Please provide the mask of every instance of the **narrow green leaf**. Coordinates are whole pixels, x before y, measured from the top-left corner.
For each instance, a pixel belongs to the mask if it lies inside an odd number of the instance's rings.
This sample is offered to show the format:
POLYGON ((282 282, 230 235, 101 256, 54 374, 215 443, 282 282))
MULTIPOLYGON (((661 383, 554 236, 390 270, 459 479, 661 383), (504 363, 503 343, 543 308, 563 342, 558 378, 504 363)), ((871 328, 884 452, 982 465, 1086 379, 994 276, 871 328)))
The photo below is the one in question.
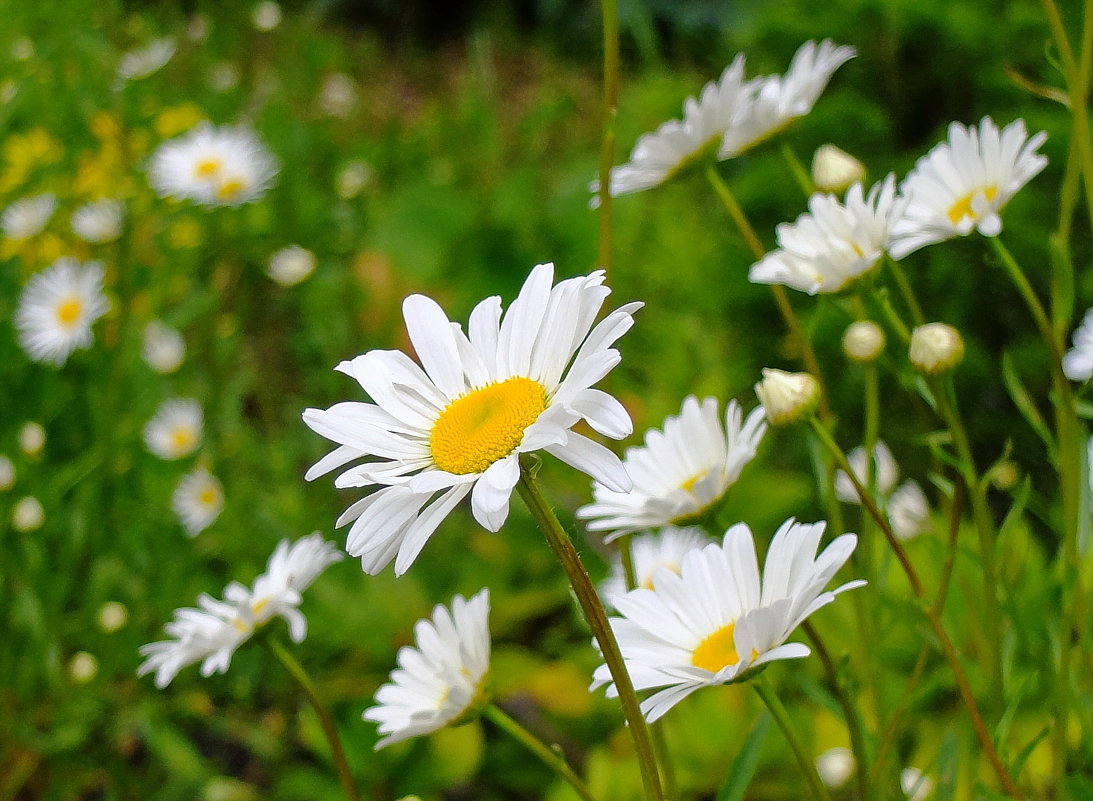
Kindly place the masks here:
POLYGON ((772 719, 768 711, 763 711, 730 768, 724 784, 716 797, 716 801, 742 801, 753 776, 757 766, 761 748, 769 730, 772 719))
POLYGON ((1002 360, 1002 375, 1004 383, 1010 396, 1017 408, 1033 430, 1045 444, 1053 459, 1056 452, 1056 446, 1050 430, 1028 392, 1024 387, 1018 375, 1009 352, 1004 352, 1002 360))

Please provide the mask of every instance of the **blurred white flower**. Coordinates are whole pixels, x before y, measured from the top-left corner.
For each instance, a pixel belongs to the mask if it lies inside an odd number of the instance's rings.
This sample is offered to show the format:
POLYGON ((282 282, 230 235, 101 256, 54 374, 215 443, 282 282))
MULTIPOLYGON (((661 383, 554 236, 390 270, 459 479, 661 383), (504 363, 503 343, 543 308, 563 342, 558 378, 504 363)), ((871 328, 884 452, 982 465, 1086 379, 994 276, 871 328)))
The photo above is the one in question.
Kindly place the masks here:
POLYGON ((193 42, 202 42, 207 38, 209 31, 209 22, 207 17, 201 13, 197 13, 192 15, 186 25, 185 34, 186 38, 193 42))
POLYGON ((45 227, 54 213, 57 204, 56 197, 52 194, 47 193, 22 198, 9 205, 0 216, 0 228, 7 239, 18 240, 28 239, 40 233, 45 227))
POLYGON ((152 156, 148 172, 150 183, 160 196, 175 199, 187 199, 206 206, 235 206, 260 198, 273 183, 279 168, 277 160, 262 143, 253 130, 243 127, 215 127, 203 122, 184 135, 162 143, 152 156))
MULTIPOLYGON (((899 477, 899 467, 890 449, 881 439, 876 441, 873 452, 873 461, 876 491, 882 496, 887 496, 895 487, 899 477)), ((861 504, 860 497, 851 480, 843 470, 837 470, 835 477, 835 492, 840 501, 850 504, 861 504)), ((867 456, 864 448, 859 446, 855 448, 846 456, 855 476, 863 486, 868 486, 866 471, 867 456)))
POLYGON ((918 483, 909 479, 901 484, 892 494, 888 500, 886 511, 894 533, 899 540, 908 540, 930 529, 930 509, 928 499, 918 483))
POLYGON ((831 789, 837 789, 845 785, 854 773, 856 763, 853 753, 846 747, 836 747, 827 750, 817 756, 815 761, 817 772, 825 786, 831 789))
POLYGON ((811 177, 817 191, 826 192, 842 192, 855 183, 865 181, 866 169, 862 162, 842 149, 832 144, 824 144, 815 151, 811 167, 811 177))
POLYGON ((210 526, 218 518, 224 507, 224 493, 221 483, 203 467, 199 467, 184 476, 179 482, 172 496, 172 508, 179 518, 187 534, 193 537, 210 526))
POLYGON ((915 767, 908 767, 901 772, 900 779, 901 788, 909 801, 924 801, 932 795, 934 788, 934 781, 915 767))
POLYGON ((79 651, 73 655, 68 664, 68 673, 71 680, 77 684, 86 684, 92 681, 98 673, 98 661, 95 656, 85 651, 79 651))
POLYGON ((286 287, 295 285, 301 282, 311 275, 316 265, 316 257, 314 253, 297 245, 292 245, 278 251, 271 255, 268 266, 268 274, 276 283, 286 287))
POLYGON ((1071 381, 1086 381, 1093 377, 1093 308, 1087 310, 1080 324, 1073 333, 1073 347, 1067 351, 1062 360, 1062 366, 1064 373, 1071 381))
POLYGON ((374 170, 364 161, 354 161, 345 165, 339 172, 336 178, 336 191, 339 197, 348 200, 360 194, 374 179, 374 170))
POLYGON ((376 705, 363 712, 363 719, 377 722, 381 738, 375 746, 376 750, 411 737, 432 733, 471 714, 486 701, 485 679, 488 674, 491 648, 488 624, 489 608, 489 590, 483 589, 468 601, 458 594, 453 598, 451 611, 439 603, 434 609, 432 618, 419 620, 415 625, 415 647, 405 646, 398 653, 398 668, 390 674, 391 681, 378 689, 375 695, 376 705))
POLYGON ((627 448, 624 465, 634 484, 630 492, 619 492, 597 483, 593 484, 594 502, 577 510, 576 517, 590 521, 586 527, 591 531, 606 532, 605 541, 609 542, 625 533, 691 522, 718 504, 754 456, 767 428, 762 407, 755 409, 745 419, 740 405, 734 400, 728 403, 722 424, 716 398, 688 396, 683 403, 680 414, 666 418, 662 430, 652 429, 646 433, 644 446, 627 448))
POLYGON ((319 98, 319 107, 325 114, 335 117, 344 117, 349 115, 353 110, 357 102, 358 96, 356 85, 352 79, 344 73, 338 72, 327 75, 322 81, 319 98))
POLYGON ((151 40, 143 46, 127 52, 120 59, 117 68, 117 85, 122 85, 126 82, 147 77, 162 69, 171 59, 174 55, 176 50, 176 44, 173 39, 165 37, 151 40))
POLYGON ((11 55, 14 60, 19 61, 27 61, 35 55, 35 48, 32 40, 26 37, 20 37, 13 42, 11 46, 11 55))
POLYGON ((126 625, 129 615, 127 607, 122 603, 115 601, 110 601, 101 606, 97 616, 97 623, 100 629, 105 633, 115 633, 126 625))
POLYGON ((19 332, 19 344, 32 360, 62 366, 74 350, 89 348, 93 341, 91 325, 107 312, 109 305, 103 290, 104 269, 99 262, 82 264, 73 258, 60 258, 50 267, 33 276, 21 294, 15 317, 15 325, 19 332))
POLYGON ((949 127, 949 140, 938 144, 926 156, 921 157, 901 185, 901 193, 910 200, 903 218, 894 227, 891 254, 897 260, 927 245, 968 234, 975 230, 985 236, 994 237, 1003 229, 1000 212, 1012 197, 1047 165, 1048 159, 1035 151, 1047 140, 1045 131, 1029 137, 1023 119, 1018 119, 1000 131, 990 117, 983 117, 977 129, 954 122, 949 127))
POLYGON ((150 452, 162 459, 174 460, 193 454, 201 444, 203 433, 203 416, 201 406, 196 400, 175 398, 164 401, 144 428, 144 440, 150 452))
POLYGON ((265 0, 256 5, 253 10, 252 18, 254 26, 258 31, 267 32, 273 30, 282 22, 283 16, 281 8, 278 3, 269 0, 265 0))
POLYGON ((138 676, 154 672, 156 687, 166 687, 180 670, 191 664, 202 661, 201 674, 206 676, 227 670, 235 650, 265 624, 278 615, 286 620, 292 640, 300 643, 306 636, 307 622, 299 608, 303 592, 326 567, 342 559, 344 555, 316 532, 291 544, 286 539, 280 542, 270 560, 266 572, 257 578, 252 589, 234 581, 226 587, 222 601, 203 594, 198 599, 199 608, 176 609, 174 619, 164 627, 169 639, 141 646, 140 653, 147 658, 137 669, 138 676))
POLYGON ((16 472, 14 464, 8 456, 0 454, 0 491, 6 492, 11 489, 14 485, 16 477, 16 472))
MULTIPOLYGON (((641 534, 632 538, 629 544, 632 554, 636 586, 648 589, 653 589, 653 576, 659 569, 665 568, 679 575, 683 558, 689 551, 705 546, 712 541, 701 528, 695 527, 678 528, 673 526, 666 526, 658 532, 641 534)), ((621 558, 617 554, 612 558, 611 573, 600 585, 600 595, 610 603, 612 598, 628 591, 621 558)))
POLYGON ((82 205, 73 212, 71 219, 72 230, 81 239, 89 243, 104 243, 116 240, 121 235, 123 214, 123 206, 119 200, 105 199, 82 205))
POLYGON ((227 92, 237 87, 240 81, 240 75, 238 67, 233 63, 225 61, 215 65, 210 72, 209 80, 213 89, 219 92, 227 92))
POLYGON ((184 339, 178 331, 169 327, 157 320, 152 320, 145 326, 143 334, 142 359, 156 372, 162 374, 168 374, 174 372, 181 364, 185 356, 186 350, 184 339))
POLYGON ((40 424, 30 420, 20 427, 18 435, 18 443, 21 451, 26 455, 32 457, 38 456, 43 450, 46 440, 46 429, 40 424))
POLYGON ((884 181, 873 186, 865 197, 861 184, 853 184, 842 203, 833 195, 816 193, 809 200, 809 212, 800 215, 793 224, 780 223, 776 229, 779 247, 751 267, 748 279, 755 283, 780 284, 811 294, 840 292, 862 275, 870 272, 880 261, 889 245, 893 225, 900 219, 907 202, 896 195, 895 175, 889 174, 884 181))
POLYGON ((45 519, 44 509, 40 501, 32 496, 27 496, 20 499, 14 506, 12 512, 12 525, 18 532, 31 532, 41 527, 45 519))

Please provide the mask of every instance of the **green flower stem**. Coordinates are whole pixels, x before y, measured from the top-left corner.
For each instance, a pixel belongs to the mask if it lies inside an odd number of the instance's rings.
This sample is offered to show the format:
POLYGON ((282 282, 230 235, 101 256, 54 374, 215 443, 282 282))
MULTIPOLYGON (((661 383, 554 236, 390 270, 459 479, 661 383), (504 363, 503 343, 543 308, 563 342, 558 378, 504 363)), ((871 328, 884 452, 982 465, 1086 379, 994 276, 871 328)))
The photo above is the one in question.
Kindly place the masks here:
POLYGON ((1024 273, 1010 252, 1001 241, 999 237, 987 237, 987 239, 1006 272, 1031 312, 1038 329, 1047 346, 1054 361, 1060 361, 1062 356, 1061 347, 1044 308, 1024 273))
MULTIPOLYGON (((931 628, 938 640, 944 656, 954 675, 960 695, 968 712, 982 750, 1006 794, 1015 799, 1023 799, 997 751, 984 722, 968 680, 955 648, 943 625, 939 610, 931 606, 923 609, 931 628)), ((862 500, 865 507, 883 532, 906 575, 913 593, 920 604, 926 598, 922 582, 890 525, 851 468, 845 455, 825 427, 816 417, 812 415, 810 423, 819 440, 835 459, 840 468, 846 473, 862 500)))
POLYGON ((815 801, 831 801, 831 796, 818 775, 814 760, 809 757, 796 733, 791 720, 784 706, 767 682, 765 676, 759 675, 751 682, 783 732, 795 756, 815 801))
POLYGON ((353 780, 345 754, 332 718, 329 712, 319 697, 314 684, 304 668, 280 640, 273 636, 268 636, 260 639, 300 685, 318 715, 322 729, 331 749, 331 757, 348 801, 360 801, 360 796, 353 780))
POLYGON ((618 693, 630 734, 634 742, 646 797, 650 801, 664 801, 658 769, 653 750, 648 727, 640 710, 640 703, 601 601, 569 537, 561 525, 533 476, 534 458, 523 454, 520 460, 520 480, 517 486, 521 496, 565 571, 584 615, 601 650, 618 693))
POLYGON ((810 174, 788 142, 783 140, 780 150, 795 181, 801 189, 806 199, 817 191, 810 174))
POLYGON ((610 175, 614 160, 616 137, 616 125, 619 89, 619 38, 617 0, 601 0, 603 39, 603 71, 602 128, 599 167, 599 266, 610 277, 612 262, 613 217, 612 197, 610 191, 610 175))
POLYGON ((925 324, 925 318, 909 281, 899 262, 887 255, 885 257, 901 295, 911 315, 912 320, 915 326, 919 326, 925 324))
MULTIPOLYGON (((826 419, 830 417, 827 394, 818 361, 808 339, 804 334, 800 320, 793 309, 783 286, 771 283, 770 290, 781 315, 789 331, 790 338, 799 350, 806 370, 816 378, 821 390, 820 410, 822 418, 826 419)), ((727 212, 756 260, 762 260, 766 251, 742 208, 729 188, 718 172, 715 164, 710 164, 706 170, 706 174, 727 212)))
POLYGON ((890 297, 885 293, 878 296, 877 301, 886 320, 905 346, 910 342, 911 334, 906 325, 893 308, 890 297))
POLYGON ((495 704, 489 704, 482 710, 482 715, 507 734, 520 743, 570 785, 584 801, 597 801, 587 786, 568 764, 560 752, 546 745, 495 704))

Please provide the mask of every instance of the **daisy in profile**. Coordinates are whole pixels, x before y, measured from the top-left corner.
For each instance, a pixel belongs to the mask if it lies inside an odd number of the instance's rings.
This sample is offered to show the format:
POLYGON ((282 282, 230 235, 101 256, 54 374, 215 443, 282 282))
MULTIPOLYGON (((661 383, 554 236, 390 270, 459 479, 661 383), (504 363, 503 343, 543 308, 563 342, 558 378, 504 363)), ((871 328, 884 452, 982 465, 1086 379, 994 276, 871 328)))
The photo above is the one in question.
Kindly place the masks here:
POLYGON ((853 47, 836 45, 829 40, 824 40, 818 44, 808 41, 797 50, 785 75, 773 75, 757 79, 734 115, 731 126, 727 127, 719 155, 720 159, 733 158, 768 139, 786 127, 794 120, 809 113, 835 71, 857 54, 853 47))
POLYGON ((336 368, 356 380, 374 402, 344 402, 325 410, 305 410, 305 424, 339 446, 307 471, 308 480, 357 461, 336 479, 336 487, 380 487, 349 507, 337 524, 352 523, 346 547, 372 575, 394 560, 396 574, 405 573, 444 518, 468 495, 475 520, 490 531, 498 531, 507 518, 511 493, 520 476, 519 455, 544 450, 620 494, 630 489, 630 480, 619 459, 604 446, 570 429, 583 418, 598 433, 620 440, 633 430, 629 416, 616 398, 591 387, 621 361, 613 343, 629 329, 640 302, 626 305, 593 323, 609 292, 602 271, 554 283, 552 263, 535 267, 506 313, 496 296, 480 302, 471 313, 467 334, 430 298, 415 294, 404 301, 403 310, 409 337, 422 366, 399 351, 372 350, 336 368))
MULTIPOLYGON (((873 464, 876 492, 884 498, 894 490, 899 477, 899 467, 890 449, 881 439, 876 441, 873 451, 873 464)), ((862 501, 853 483, 844 471, 838 470, 835 476, 835 489, 838 499, 845 503, 859 505, 862 501)), ((864 448, 860 446, 853 449, 846 457, 856 477, 860 483, 867 486, 867 456, 864 448)))
POLYGON ((593 485, 594 502, 577 510, 576 517, 586 520, 589 531, 606 532, 605 541, 609 542, 624 534, 671 525, 685 525, 698 519, 718 504, 754 456, 767 428, 762 407, 755 408, 746 418, 736 400, 729 401, 722 424, 716 398, 708 397, 702 400, 690 395, 684 401, 680 414, 666 419, 662 430, 652 429, 647 432, 644 445, 627 449, 624 463, 634 485, 628 493, 598 482, 593 485))
POLYGON ((160 458, 167 460, 175 460, 192 454, 200 445, 202 440, 203 416, 199 403, 191 399, 169 399, 161 404, 156 413, 144 428, 144 438, 149 451, 160 458))
MULTIPOLYGON (((712 158, 721 148, 725 132, 732 122, 738 105, 750 90, 744 80, 744 57, 739 54, 717 82, 707 83, 698 100, 688 97, 683 106, 683 119, 666 121, 654 132, 641 135, 631 153, 629 163, 611 168, 610 193, 613 197, 640 191, 659 185, 707 155, 712 158)), ((589 189, 594 193, 599 193, 599 180, 591 182, 589 189)), ((593 207, 598 202, 594 196, 593 207)))
POLYGON ((118 63, 115 88, 119 88, 127 82, 148 77, 161 69, 169 62, 176 52, 176 42, 170 38, 157 38, 136 49, 124 53, 118 63))
POLYGON ((48 223, 56 208, 56 197, 51 194, 40 194, 26 197, 16 201, 7 207, 0 216, 0 228, 7 239, 19 241, 28 239, 40 233, 48 223))
POLYGON ((898 539, 906 541, 931 530, 929 501, 920 485, 912 479, 908 479, 893 491, 887 502, 885 510, 895 535, 898 539))
MULTIPOLYGON (((637 587, 653 589, 653 575, 663 567, 679 575, 683 558, 689 552, 709 544, 711 540, 700 527, 679 528, 672 526, 667 526, 655 533, 649 532, 634 537, 630 543, 637 587)), ((626 592, 627 588, 624 570, 620 558, 616 555, 612 561, 611 575, 600 585, 600 595, 609 601, 616 596, 626 592)))
POLYGON ((1029 137, 1023 119, 1015 120, 1000 131, 990 117, 983 117, 977 129, 954 122, 949 126, 949 140, 936 145, 928 154, 917 161, 914 168, 901 184, 901 192, 910 199, 903 217, 893 228, 894 241, 890 251, 893 258, 899 259, 927 245, 968 234, 975 230, 987 237, 997 236, 1002 228, 1000 212, 1016 193, 1046 166, 1047 158, 1035 151, 1047 140, 1045 131, 1029 137))
POLYGON ((19 333, 19 343, 32 360, 62 366, 74 350, 89 348, 93 340, 91 326, 108 311, 109 305, 103 290, 104 267, 96 261, 83 264, 72 258, 57 259, 52 266, 32 277, 21 294, 15 316, 15 325, 19 333))
POLYGON ((123 215, 123 208, 120 200, 104 199, 85 204, 76 209, 71 216, 71 226, 74 233, 85 242, 96 244, 115 241, 121 235, 123 215))
POLYGON ((140 652, 146 659, 137 670, 138 676, 155 672, 155 686, 162 688, 168 685, 181 669, 201 661, 201 675, 206 676, 227 670, 234 652, 262 626, 278 616, 286 620, 292 640, 299 643, 306 637, 307 623, 299 608, 303 592, 328 566, 341 560, 344 555, 317 532, 290 544, 282 539, 269 561, 267 571, 257 578, 252 589, 234 581, 226 587, 222 601, 203 594, 198 598, 198 608, 176 609, 174 619, 164 627, 169 639, 141 646, 140 652))
POLYGON ((180 480, 172 496, 172 508, 179 518, 188 536, 193 537, 213 524, 223 510, 225 501, 223 488, 219 480, 203 467, 198 467, 180 480))
MULTIPOLYGON (((794 629, 814 612, 831 602, 838 593, 865 584, 855 580, 830 591, 823 590, 846 561, 856 546, 856 535, 842 534, 816 555, 826 523, 800 524, 790 519, 773 535, 761 579, 752 534, 744 523, 729 528, 721 545, 714 543, 684 555, 679 575, 665 568, 654 574, 652 589, 638 588, 612 600, 622 616, 610 619, 636 690, 660 689, 641 703, 642 712, 651 723, 698 688, 745 680, 757 669, 773 661, 807 656, 811 651, 801 643, 785 643, 794 629)), ((612 682, 606 664, 596 669, 592 689, 612 682)), ((617 693, 612 683, 606 693, 613 698, 617 693)))
POLYGON ((149 169, 149 181, 159 196, 178 200, 187 199, 206 206, 235 206, 260 198, 272 184, 279 168, 277 160, 261 142, 253 131, 244 127, 216 127, 204 122, 182 136, 161 144, 152 157, 149 169))
POLYGON ((451 611, 439 604, 435 607, 432 618, 419 620, 415 625, 415 647, 405 646, 398 653, 398 667, 390 674, 391 681, 381 686, 375 694, 376 705, 363 712, 363 719, 376 722, 382 738, 375 744, 376 751, 395 742, 437 731, 474 713, 487 699, 486 683, 489 667, 491 645, 488 626, 489 604, 488 588, 468 600, 458 595, 453 598, 451 611))
POLYGON ((854 184, 847 193, 843 204, 834 195, 817 193, 809 199, 809 212, 799 216, 793 224, 779 224, 776 229, 779 247, 750 268, 749 279, 755 283, 784 285, 810 294, 838 292, 875 267, 889 246, 892 227, 901 217, 907 201, 896 194, 895 176, 890 174, 882 183, 875 184, 865 196, 861 184, 854 184))
POLYGON ((1081 323, 1073 333, 1073 347, 1066 352, 1062 361, 1062 367, 1065 375, 1072 381, 1088 381, 1093 375, 1093 308, 1087 310, 1081 323))

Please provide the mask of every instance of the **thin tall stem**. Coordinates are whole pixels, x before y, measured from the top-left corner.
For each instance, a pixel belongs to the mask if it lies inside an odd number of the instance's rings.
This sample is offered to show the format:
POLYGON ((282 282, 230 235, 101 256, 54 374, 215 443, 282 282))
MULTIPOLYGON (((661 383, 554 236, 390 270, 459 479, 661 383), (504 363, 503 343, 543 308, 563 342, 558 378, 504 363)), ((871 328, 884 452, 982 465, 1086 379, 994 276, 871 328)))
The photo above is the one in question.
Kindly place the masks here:
POLYGON ((791 720, 784 706, 766 681, 765 676, 759 675, 751 683, 769 710, 785 736, 795 756, 815 801, 831 801, 831 797, 818 775, 814 760, 809 757, 796 733, 791 720))
POLYGON ((322 729, 331 749, 331 757, 348 801, 360 801, 360 796, 353 780, 346 756, 330 713, 319 697, 314 684, 304 668, 288 649, 275 637, 269 636, 262 639, 267 648, 281 663, 301 687, 318 715, 322 729))
POLYGON ((584 801, 597 801, 585 783, 573 770, 561 754, 546 745, 500 708, 492 703, 484 708, 482 715, 526 748, 570 785, 584 801))
POLYGON ((532 457, 525 455, 520 459, 520 478, 518 490, 566 573, 578 602, 600 648, 617 691, 635 748, 647 801, 665 801, 648 727, 641 712, 639 702, 616 639, 608 621, 601 601, 569 537, 561 525, 534 478, 532 457))
POLYGON ((601 0, 604 57, 603 68, 602 127, 599 167, 599 266, 610 277, 612 264, 613 215, 610 176, 614 160, 619 88, 619 46, 618 17, 616 0, 601 0))
POLYGON ((885 258, 889 266, 901 295, 910 313, 915 326, 924 325, 925 319, 921 307, 916 297, 912 287, 901 266, 897 261, 886 255, 885 258))

